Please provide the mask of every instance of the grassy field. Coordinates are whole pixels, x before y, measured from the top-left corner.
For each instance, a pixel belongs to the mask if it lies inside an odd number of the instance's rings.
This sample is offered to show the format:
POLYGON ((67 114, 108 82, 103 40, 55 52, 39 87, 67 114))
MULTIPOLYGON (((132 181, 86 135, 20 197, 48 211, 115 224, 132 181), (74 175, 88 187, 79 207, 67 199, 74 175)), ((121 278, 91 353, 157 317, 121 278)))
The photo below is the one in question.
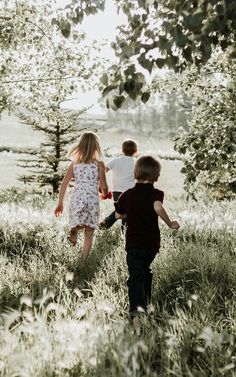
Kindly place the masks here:
MULTIPOLYGON (((173 215, 177 213, 181 226, 180 232, 171 232, 161 223, 162 248, 153 265, 155 276, 154 281, 153 304, 154 313, 149 315, 137 331, 130 325, 128 318, 124 240, 118 224, 111 230, 97 232, 94 246, 86 266, 82 262, 78 248, 74 249, 67 242, 68 231, 65 216, 57 221, 53 216, 54 200, 45 194, 22 191, 18 188, 1 191, 0 200, 0 236, 1 240, 0 289, 0 376, 86 376, 91 377, 140 376, 236 376, 236 302, 235 297, 236 287, 235 230, 234 216, 236 209, 235 202, 226 201, 218 202, 201 199, 197 202, 186 202, 183 195, 169 195, 168 208, 173 215)), ((102 211, 107 213, 109 204, 103 203, 102 211)))
MULTIPOLYGON (((13 188, 20 169, 16 166, 17 155, 3 152, 0 157, 1 190, 0 197, 0 377, 7 377, 145 377, 183 377, 236 376, 236 223, 236 201, 216 201, 200 196, 198 202, 187 201, 182 189, 183 179, 180 173, 181 161, 161 160, 162 170, 158 186, 166 192, 165 206, 173 218, 177 218, 181 225, 179 232, 171 231, 160 221, 162 237, 161 251, 153 263, 154 276, 153 293, 153 313, 148 315, 137 330, 129 324, 128 316, 124 238, 117 223, 110 231, 97 231, 93 248, 86 265, 82 261, 79 246, 73 249, 67 241, 68 229, 66 216, 55 220, 53 213, 56 200, 44 191, 38 193, 29 187, 20 186, 13 188)), ((1 125, 1 145, 31 146, 32 134, 22 133, 13 119, 10 138, 3 118, 1 125)), ((173 152, 172 142, 138 137, 140 151, 157 155, 173 152)), ((100 133, 104 146, 117 153, 117 146, 127 135, 112 132, 100 133)), ((111 209, 112 203, 104 200, 101 204, 101 217, 111 209)))

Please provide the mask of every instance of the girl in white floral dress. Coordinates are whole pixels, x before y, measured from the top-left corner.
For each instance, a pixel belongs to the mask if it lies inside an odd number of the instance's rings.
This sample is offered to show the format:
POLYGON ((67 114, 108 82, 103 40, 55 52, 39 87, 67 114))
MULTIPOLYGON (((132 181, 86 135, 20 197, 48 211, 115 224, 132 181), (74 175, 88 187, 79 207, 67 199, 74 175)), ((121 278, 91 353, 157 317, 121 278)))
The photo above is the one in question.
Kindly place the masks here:
POLYGON ((99 228, 99 188, 104 198, 108 195, 108 188, 105 173, 105 166, 103 162, 98 160, 101 156, 101 148, 98 136, 92 132, 86 132, 81 135, 78 143, 73 148, 70 153, 70 156, 73 160, 69 167, 60 187, 59 198, 58 204, 55 210, 55 215, 58 217, 63 211, 63 202, 67 187, 71 179, 75 178, 75 183, 69 206, 69 215, 70 235, 69 239, 74 246, 76 246, 78 230, 83 229, 84 231, 84 240, 82 249, 83 257, 87 258, 91 249, 94 231, 94 230, 99 228))

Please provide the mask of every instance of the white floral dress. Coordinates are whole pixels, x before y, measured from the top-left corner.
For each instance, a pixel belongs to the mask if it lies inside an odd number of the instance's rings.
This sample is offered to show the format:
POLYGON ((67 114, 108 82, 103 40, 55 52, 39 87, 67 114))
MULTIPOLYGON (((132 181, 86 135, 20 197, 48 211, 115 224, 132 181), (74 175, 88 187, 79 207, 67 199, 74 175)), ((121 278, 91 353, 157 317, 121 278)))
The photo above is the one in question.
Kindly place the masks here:
POLYGON ((71 228, 84 225, 88 226, 92 228, 98 229, 99 225, 99 170, 98 166, 96 162, 92 163, 73 163, 73 168, 75 183, 70 201, 69 210, 69 224, 71 228))

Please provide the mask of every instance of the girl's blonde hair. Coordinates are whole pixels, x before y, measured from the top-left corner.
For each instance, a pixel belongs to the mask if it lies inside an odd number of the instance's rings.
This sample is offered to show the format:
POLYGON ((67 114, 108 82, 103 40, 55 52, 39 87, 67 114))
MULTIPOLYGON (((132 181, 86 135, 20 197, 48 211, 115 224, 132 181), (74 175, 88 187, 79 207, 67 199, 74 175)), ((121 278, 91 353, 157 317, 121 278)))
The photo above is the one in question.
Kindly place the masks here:
POLYGON ((80 162, 86 163, 90 163, 100 158, 101 158, 102 154, 99 137, 93 132, 91 131, 87 131, 89 132, 84 132, 80 137, 78 143, 77 143, 73 146, 69 152, 69 157, 74 158, 72 159, 77 161, 75 162, 82 163, 80 162))

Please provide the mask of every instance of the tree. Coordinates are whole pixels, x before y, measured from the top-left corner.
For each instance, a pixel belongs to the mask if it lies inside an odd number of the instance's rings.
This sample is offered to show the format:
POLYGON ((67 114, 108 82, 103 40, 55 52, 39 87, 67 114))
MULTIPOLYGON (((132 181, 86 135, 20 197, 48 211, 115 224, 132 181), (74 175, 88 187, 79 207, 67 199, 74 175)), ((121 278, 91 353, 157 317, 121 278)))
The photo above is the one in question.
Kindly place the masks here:
MULTIPOLYGON (((107 105, 113 109, 120 108, 128 96, 134 100, 139 97, 146 102, 150 96, 142 70, 150 73, 156 68, 169 67, 178 72, 184 69, 190 64, 200 65, 206 63, 212 55, 215 46, 221 46, 222 50, 228 49, 232 58, 236 55, 235 41, 236 31, 236 0, 203 0, 199 1, 169 0, 116 0, 117 8, 123 11, 127 17, 127 25, 120 27, 116 40, 112 45, 120 61, 112 66, 108 75, 103 75, 101 82, 104 95, 115 90, 113 97, 107 99, 107 105)), ((105 0, 77 0, 68 5, 65 13, 58 21, 59 27, 65 18, 68 24, 81 22, 85 15, 92 14, 104 8, 105 0)))
POLYGON ((54 193, 58 192, 59 186, 65 172, 65 163, 68 159, 67 154, 68 145, 70 145, 78 139, 78 135, 82 132, 83 128, 78 125, 80 114, 85 111, 71 113, 71 111, 67 112, 59 108, 51 111, 51 115, 49 115, 49 111, 47 111, 47 120, 41 113, 39 120, 37 114, 26 115, 25 113, 20 113, 19 116, 24 124, 31 126, 34 130, 42 133, 44 141, 41 142, 40 147, 29 153, 29 157, 26 159, 21 159, 19 165, 26 168, 30 174, 23 175, 19 179, 25 183, 36 183, 42 186, 51 186, 54 193))
POLYGON ((211 191, 213 195, 221 198, 229 196, 236 192, 236 180, 235 176, 236 166, 236 79, 236 60, 229 62, 224 54, 220 54, 216 57, 211 59, 207 65, 200 70, 200 74, 194 68, 189 72, 181 76, 181 86, 185 86, 187 92, 192 101, 191 114, 189 124, 189 129, 186 131, 182 130, 176 140, 175 148, 179 153, 187 155, 182 172, 186 175, 185 182, 185 187, 191 194, 200 186, 211 191))
POLYGON ((38 150, 25 161, 22 165, 30 168, 30 175, 21 178, 26 182, 36 182, 42 185, 51 185, 55 193, 58 189, 59 183, 62 178, 68 145, 75 141, 81 131, 78 121, 79 116, 84 110, 76 113, 66 112, 61 109, 61 104, 71 98, 79 89, 89 87, 97 77, 98 71, 102 66, 102 62, 98 60, 93 50, 94 59, 89 57, 90 51, 89 47, 83 45, 84 35, 76 30, 71 34, 71 38, 65 39, 51 24, 52 10, 49 3, 32 5, 26 1, 11 3, 2 10, 1 16, 10 27, 10 42, 4 50, 3 55, 7 72, 2 80, 2 85, 6 92, 9 105, 17 111, 26 123, 43 134, 42 141, 38 150))
POLYGON ((4 19, 2 23, 2 16, 0 16, 0 53, 1 51, 0 58, 0 114, 7 106, 7 90, 2 87, 1 83, 7 76, 7 67, 6 63, 7 63, 3 57, 3 53, 6 53, 11 43, 11 27, 12 25, 10 24, 8 19, 4 19))

